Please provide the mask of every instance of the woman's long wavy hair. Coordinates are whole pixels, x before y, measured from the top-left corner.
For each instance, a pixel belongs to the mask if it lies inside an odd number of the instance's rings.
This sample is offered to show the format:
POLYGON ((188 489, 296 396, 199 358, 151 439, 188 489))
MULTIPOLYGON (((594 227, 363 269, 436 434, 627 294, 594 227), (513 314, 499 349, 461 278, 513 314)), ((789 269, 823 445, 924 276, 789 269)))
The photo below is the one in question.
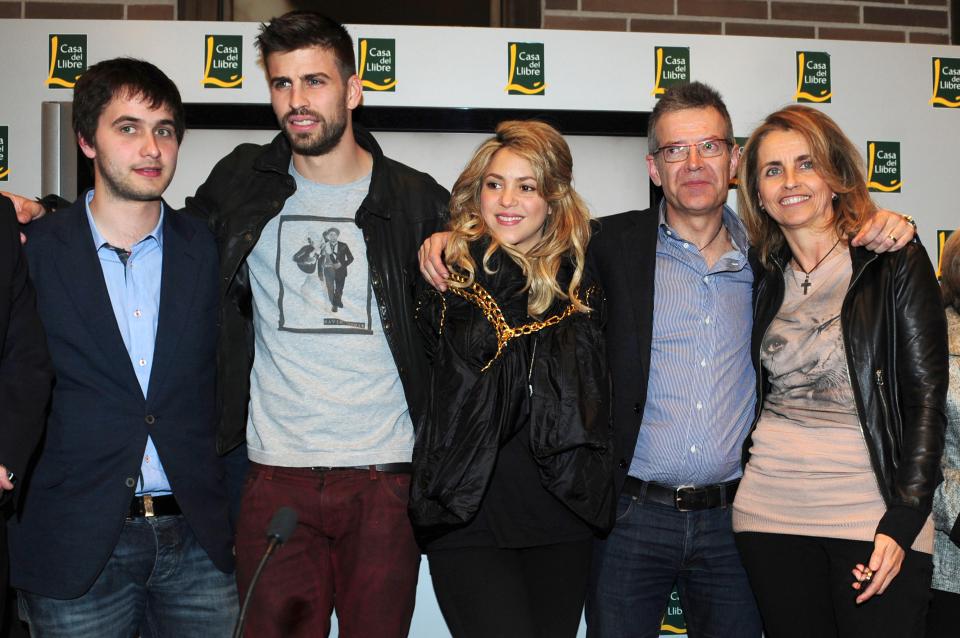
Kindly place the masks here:
POLYGON ((572 185, 572 157, 569 147, 559 132, 548 124, 537 121, 505 121, 498 125, 494 136, 480 146, 457 180, 452 190, 450 205, 450 237, 445 251, 447 264, 467 278, 465 283, 449 282, 452 287, 468 287, 474 284, 477 266, 469 253, 470 243, 485 237, 490 238, 490 244, 483 256, 482 267, 490 275, 489 259, 498 248, 520 266, 525 277, 528 294, 528 313, 534 317, 541 317, 557 300, 570 300, 579 312, 589 312, 589 308, 576 295, 583 276, 586 248, 591 235, 589 210, 572 185), (483 220, 480 211, 480 198, 488 168, 494 154, 505 148, 530 163, 540 196, 548 203, 548 212, 541 239, 524 254, 513 247, 499 242, 483 220), (569 259, 575 268, 567 290, 562 289, 556 277, 564 259, 569 259))
POLYGON ((751 134, 742 154, 739 167, 738 211, 748 231, 751 244, 755 249, 762 264, 767 268, 772 267, 771 256, 777 254, 786 241, 778 223, 760 206, 759 193, 760 170, 759 161, 759 148, 764 138, 772 131, 793 131, 799 133, 808 143, 815 170, 837 196, 833 203, 833 216, 830 222, 839 237, 845 237, 858 231, 865 221, 875 213, 876 207, 868 192, 862 158, 855 146, 831 118, 817 109, 800 105, 791 105, 769 115, 762 124, 751 134))
POLYGON ((946 241, 941 252, 941 261, 940 265, 942 290, 945 306, 951 306, 960 313, 960 229, 956 229, 946 241))

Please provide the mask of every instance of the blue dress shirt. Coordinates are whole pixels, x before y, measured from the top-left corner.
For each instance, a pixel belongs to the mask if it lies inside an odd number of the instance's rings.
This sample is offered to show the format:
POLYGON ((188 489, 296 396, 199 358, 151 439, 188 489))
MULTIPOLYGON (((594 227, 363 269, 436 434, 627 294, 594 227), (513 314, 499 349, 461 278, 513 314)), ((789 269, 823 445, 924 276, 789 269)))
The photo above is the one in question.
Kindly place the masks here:
MULTIPOLYGON (((95 192, 91 188, 86 197, 86 211, 97 253, 116 321, 143 395, 147 396, 155 346, 160 304, 163 245, 163 221, 165 212, 162 203, 160 218, 155 228, 133 246, 125 263, 98 230, 90 209, 90 202, 95 192)), ((173 493, 152 439, 148 436, 136 492, 138 496, 146 494, 161 495, 173 493)))
POLYGON ((669 486, 699 486, 736 479, 740 476, 741 446, 751 422, 755 400, 753 368, 750 358, 751 316, 753 274, 747 258, 747 236, 741 220, 725 205, 722 220, 734 246, 709 269, 699 250, 666 223, 665 205, 661 205, 657 241, 652 346, 647 398, 635 452, 629 472, 631 476, 669 486))

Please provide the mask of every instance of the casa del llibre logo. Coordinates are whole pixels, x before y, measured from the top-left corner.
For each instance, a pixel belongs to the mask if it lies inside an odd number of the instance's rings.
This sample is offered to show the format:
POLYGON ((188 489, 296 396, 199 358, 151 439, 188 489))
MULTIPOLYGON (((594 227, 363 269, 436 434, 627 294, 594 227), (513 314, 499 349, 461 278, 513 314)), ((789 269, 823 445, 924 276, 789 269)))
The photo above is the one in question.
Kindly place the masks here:
POLYGON ((395 39, 377 38, 361 38, 358 43, 359 70, 358 75, 364 91, 394 92, 397 86, 396 57, 396 46, 395 39))
POLYGON ((796 92, 793 98, 799 103, 830 103, 832 97, 830 63, 830 55, 824 52, 798 51, 796 55, 796 92))
POLYGON ((900 142, 880 141, 867 141, 868 189, 875 192, 900 193, 902 188, 901 169, 901 159, 900 142))
POLYGON ((689 47, 668 47, 656 46, 654 52, 655 76, 653 89, 650 94, 658 99, 672 86, 690 82, 690 52, 689 47))
POLYGON ((0 181, 7 181, 10 173, 8 157, 8 136, 9 126, 0 126, 0 181))
POLYGON ((243 66, 243 47, 241 35, 213 35, 207 34, 204 39, 204 72, 202 83, 203 88, 222 89, 233 89, 242 88, 243 78, 242 72, 243 66))
POLYGON ((960 59, 954 58, 933 57, 932 62, 932 71, 933 91, 928 103, 935 108, 955 108, 960 107, 960 59))
POLYGON ((87 70, 87 34, 49 34, 48 39, 48 48, 49 52, 48 65, 48 74, 45 83, 50 89, 72 89, 78 78, 87 70))
POLYGON ((508 49, 507 72, 508 82, 504 89, 509 95, 545 95, 546 84, 545 79, 545 49, 543 43, 518 42, 508 42, 508 49))

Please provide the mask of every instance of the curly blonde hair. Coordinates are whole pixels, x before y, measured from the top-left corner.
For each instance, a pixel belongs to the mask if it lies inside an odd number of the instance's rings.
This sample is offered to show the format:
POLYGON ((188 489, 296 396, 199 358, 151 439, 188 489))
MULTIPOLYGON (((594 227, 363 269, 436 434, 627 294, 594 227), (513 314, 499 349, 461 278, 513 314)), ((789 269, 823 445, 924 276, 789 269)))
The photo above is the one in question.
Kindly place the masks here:
POLYGON ((772 131, 795 131, 807 141, 816 172, 838 197, 833 203, 833 225, 838 237, 845 237, 858 231, 863 224, 877 209, 868 192, 862 158, 854 145, 832 118, 817 109, 800 105, 791 105, 769 115, 765 120, 750 136, 741 156, 738 174, 738 211, 748 231, 751 244, 755 249, 762 264, 769 269, 772 265, 770 259, 783 247, 785 238, 778 224, 759 204, 759 149, 764 138, 772 131))
POLYGON ((569 300, 580 313, 591 311, 576 295, 583 276, 586 248, 591 235, 589 210, 572 185, 572 154, 562 135, 550 125, 537 121, 506 121, 497 125, 495 136, 482 143, 453 186, 450 203, 450 237, 445 251, 447 265, 465 275, 465 282, 450 281, 451 286, 467 288, 475 282, 476 266, 469 252, 470 243, 485 237, 491 241, 483 257, 484 272, 492 274, 488 261, 497 249, 501 250, 520 266, 525 277, 528 294, 528 313, 535 318, 543 315, 557 299, 569 300), (551 214, 547 216, 541 239, 525 253, 499 242, 483 220, 480 211, 480 198, 486 172, 495 153, 502 149, 507 149, 530 163, 540 196, 547 202, 551 214), (563 290, 556 279, 564 258, 573 262, 574 271, 567 289, 563 290))

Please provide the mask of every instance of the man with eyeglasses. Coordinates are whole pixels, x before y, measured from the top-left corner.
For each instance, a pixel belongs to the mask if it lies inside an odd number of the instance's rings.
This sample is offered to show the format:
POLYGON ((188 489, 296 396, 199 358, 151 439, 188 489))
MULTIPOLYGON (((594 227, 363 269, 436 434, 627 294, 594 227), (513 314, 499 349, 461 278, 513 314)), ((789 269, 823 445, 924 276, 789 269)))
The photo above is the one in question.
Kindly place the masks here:
MULTIPOLYGON (((607 540, 596 542, 587 605, 588 636, 592 638, 648 638, 658 636, 672 590, 677 585, 689 635, 728 638, 760 638, 760 616, 734 544, 730 508, 740 476, 740 450, 754 413, 754 376, 749 356, 753 273, 747 258, 747 234, 737 215, 724 204, 739 158, 730 117, 718 92, 697 81, 669 89, 655 107, 648 122, 648 167, 652 181, 664 190, 660 208, 602 217, 588 248, 588 265, 605 289, 608 313, 605 331, 609 366, 613 382, 614 451, 618 496, 617 523, 607 540)), ((907 217, 880 210, 852 242, 878 252, 902 248, 916 233, 907 217)), ((443 290, 447 273, 441 256, 446 234, 435 234, 420 248, 421 270, 427 280, 443 290)))
MULTIPOLYGON (((615 453, 619 494, 616 525, 607 540, 596 542, 587 607, 589 637, 650 637, 659 635, 661 619, 676 584, 689 635, 758 638, 763 627, 734 543, 730 509, 741 475, 741 446, 754 416, 754 376, 749 354, 752 322, 751 299, 754 275, 747 257, 747 236, 740 219, 725 203, 739 157, 729 115, 719 93, 698 82, 672 88, 661 98, 649 118, 647 163, 652 181, 664 190, 659 208, 601 218, 588 254, 608 297, 608 356, 614 384, 615 453)), ((879 252, 903 247, 914 235, 909 218, 883 211, 854 241, 879 252)))

